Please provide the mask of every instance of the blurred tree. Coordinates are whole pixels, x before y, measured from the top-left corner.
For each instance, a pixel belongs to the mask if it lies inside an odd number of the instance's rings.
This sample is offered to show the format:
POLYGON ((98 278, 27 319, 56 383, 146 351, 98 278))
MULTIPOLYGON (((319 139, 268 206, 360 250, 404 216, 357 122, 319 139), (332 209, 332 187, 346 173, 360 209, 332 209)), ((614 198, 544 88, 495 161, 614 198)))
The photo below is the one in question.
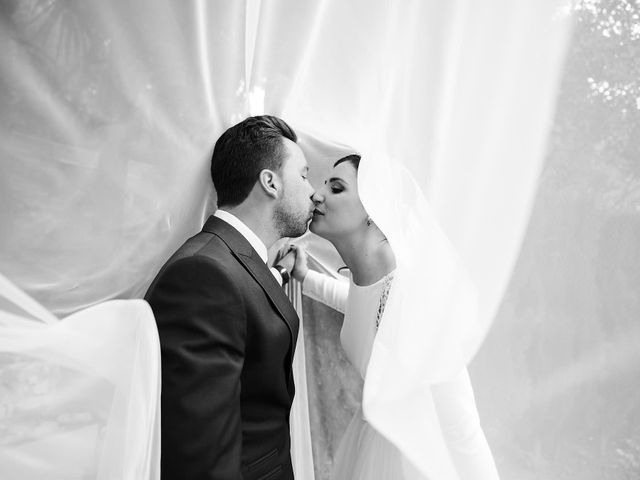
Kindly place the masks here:
POLYGON ((564 11, 576 17, 576 23, 562 82, 545 166, 527 234, 510 285, 493 328, 472 368, 486 428, 504 478, 587 479, 591 480, 640 478, 640 350, 636 347, 640 339, 640 304, 637 293, 640 289, 640 103, 640 2, 627 0, 584 0, 568 2, 564 11))

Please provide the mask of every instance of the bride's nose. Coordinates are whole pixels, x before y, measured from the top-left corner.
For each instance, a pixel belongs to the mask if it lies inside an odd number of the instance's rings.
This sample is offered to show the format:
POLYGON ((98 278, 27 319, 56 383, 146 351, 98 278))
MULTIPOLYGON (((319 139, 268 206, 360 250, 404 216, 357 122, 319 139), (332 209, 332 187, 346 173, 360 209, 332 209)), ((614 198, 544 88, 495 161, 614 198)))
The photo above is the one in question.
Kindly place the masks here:
POLYGON ((316 191, 312 196, 311 198, 314 203, 316 204, 320 204, 324 202, 324 196, 318 191, 316 191))

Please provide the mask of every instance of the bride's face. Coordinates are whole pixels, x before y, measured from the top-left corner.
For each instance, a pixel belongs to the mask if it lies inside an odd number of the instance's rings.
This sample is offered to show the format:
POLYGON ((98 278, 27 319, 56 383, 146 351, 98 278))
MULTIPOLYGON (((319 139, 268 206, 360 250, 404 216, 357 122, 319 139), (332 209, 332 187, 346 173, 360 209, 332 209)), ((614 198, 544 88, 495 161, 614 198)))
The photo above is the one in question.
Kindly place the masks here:
POLYGON ((338 164, 332 171, 325 183, 312 197, 316 207, 309 229, 318 235, 329 240, 347 236, 365 228, 368 216, 360 200, 357 185, 357 172, 355 167, 351 162, 347 161, 338 164))

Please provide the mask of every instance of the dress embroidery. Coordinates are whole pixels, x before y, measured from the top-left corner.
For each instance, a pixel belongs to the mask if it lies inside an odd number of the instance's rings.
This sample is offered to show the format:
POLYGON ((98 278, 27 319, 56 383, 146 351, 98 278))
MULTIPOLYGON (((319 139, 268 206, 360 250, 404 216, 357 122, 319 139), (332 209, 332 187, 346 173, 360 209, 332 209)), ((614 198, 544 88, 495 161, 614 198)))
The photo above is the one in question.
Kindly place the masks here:
POLYGON ((390 274, 385 276, 384 281, 382 292, 377 311, 376 318, 376 330, 378 329, 386 304, 390 290, 393 278, 390 274))

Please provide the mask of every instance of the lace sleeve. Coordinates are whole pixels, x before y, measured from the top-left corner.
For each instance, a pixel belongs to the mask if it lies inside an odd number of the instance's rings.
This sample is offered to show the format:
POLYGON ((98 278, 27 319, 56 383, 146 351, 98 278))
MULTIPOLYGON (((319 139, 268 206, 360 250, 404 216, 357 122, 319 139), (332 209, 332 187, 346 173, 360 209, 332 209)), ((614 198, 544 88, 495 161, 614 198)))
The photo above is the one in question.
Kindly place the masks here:
POLYGON ((380 322, 382 318, 387 301, 389 293, 391 288, 393 277, 390 273, 384 277, 384 283, 376 315, 376 330, 379 328, 380 322))

